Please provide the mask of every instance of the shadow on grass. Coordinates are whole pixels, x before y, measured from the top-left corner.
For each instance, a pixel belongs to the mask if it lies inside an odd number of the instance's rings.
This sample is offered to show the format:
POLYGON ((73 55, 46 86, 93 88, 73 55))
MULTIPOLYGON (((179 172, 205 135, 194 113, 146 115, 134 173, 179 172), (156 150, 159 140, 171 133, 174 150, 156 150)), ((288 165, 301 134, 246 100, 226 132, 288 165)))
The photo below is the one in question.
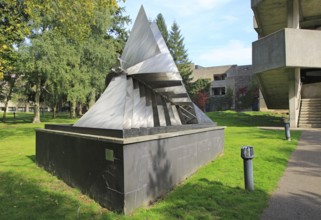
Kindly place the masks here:
POLYGON ((179 187, 167 197, 167 205, 156 208, 158 213, 162 213, 163 217, 182 219, 254 219, 258 219, 267 204, 268 195, 264 191, 257 189, 251 193, 238 187, 232 187, 224 185, 222 183, 214 181, 210 181, 207 179, 203 178, 194 183, 188 183, 179 187))
POLYGON ((36 155, 27 155, 26 157, 30 159, 31 162, 36 163, 36 155))
POLYGON ((259 112, 243 112, 225 111, 222 111, 218 112, 208 112, 207 114, 213 121, 217 122, 219 126, 247 127, 252 126, 283 126, 283 117, 286 115, 276 114, 270 114, 259 112))
POLYGON ((36 180, 24 178, 18 174, 13 172, 0 172, 0 219, 93 219, 96 214, 90 210, 86 210, 81 206, 80 202, 63 193, 61 190, 53 191, 49 191, 37 184, 36 180))
MULTIPOLYGON (((27 127, 15 127, 17 128, 12 128, 8 129, 4 128, 0 128, 1 132, 0 133, 0 140, 4 140, 11 137, 19 138, 19 136, 24 136, 24 137, 28 136, 31 137, 35 135, 35 129, 37 128, 27 127)), ((40 125, 39 126, 40 128, 40 125)))
MULTIPOLYGON (((32 123, 33 117, 34 117, 33 113, 31 113, 17 112, 15 117, 14 119, 13 113, 8 113, 6 118, 3 122, 3 120, 0 120, 0 122, 4 123, 5 124, 23 124, 32 123)), ((40 118, 41 122, 49 122, 58 123, 60 122, 65 123, 66 120, 70 120, 72 121, 75 119, 71 119, 69 113, 62 113, 58 114, 56 118, 52 118, 52 113, 48 112, 41 114, 40 118)))

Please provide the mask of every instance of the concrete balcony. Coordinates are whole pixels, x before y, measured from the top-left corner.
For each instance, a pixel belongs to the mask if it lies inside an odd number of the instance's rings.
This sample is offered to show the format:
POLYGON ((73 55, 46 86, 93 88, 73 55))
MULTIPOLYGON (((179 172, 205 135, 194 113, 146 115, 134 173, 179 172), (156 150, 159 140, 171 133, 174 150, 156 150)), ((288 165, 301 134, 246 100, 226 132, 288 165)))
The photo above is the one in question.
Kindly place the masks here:
POLYGON ((253 42, 252 48, 253 56, 253 73, 260 73, 280 68, 297 67, 317 68, 321 68, 321 31, 312 30, 292 29, 287 28, 279 31, 253 42))

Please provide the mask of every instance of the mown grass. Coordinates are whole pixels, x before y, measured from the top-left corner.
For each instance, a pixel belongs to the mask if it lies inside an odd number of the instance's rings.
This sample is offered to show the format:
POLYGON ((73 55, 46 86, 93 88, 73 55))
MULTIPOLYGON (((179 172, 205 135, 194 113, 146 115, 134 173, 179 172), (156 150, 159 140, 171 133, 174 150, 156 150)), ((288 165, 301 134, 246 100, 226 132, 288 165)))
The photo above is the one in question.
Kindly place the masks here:
MULTIPOLYGON (((35 128, 43 127, 44 123, 36 125, 29 123, 33 115, 27 114, 17 114, 15 120, 10 113, 6 123, 0 123, 0 219, 259 219, 260 215, 267 204, 269 195, 276 187, 278 181, 286 167, 289 156, 296 146, 300 132, 291 132, 292 138, 291 142, 285 140, 283 131, 271 130, 262 130, 256 126, 282 126, 282 116, 269 113, 253 112, 237 113, 230 111, 224 112, 213 112, 208 114, 218 125, 227 126, 225 133, 225 146, 224 155, 200 169, 192 176, 150 207, 139 209, 129 216, 111 212, 101 207, 87 196, 83 195, 76 189, 71 188, 55 177, 35 165, 35 128), (251 193, 244 190, 242 161, 239 148, 244 145, 251 145, 255 148, 254 171, 255 192, 251 193)), ((50 115, 46 115, 41 118, 46 123, 73 123, 75 119, 68 119, 67 115, 61 116, 57 119, 50 119, 50 115)))

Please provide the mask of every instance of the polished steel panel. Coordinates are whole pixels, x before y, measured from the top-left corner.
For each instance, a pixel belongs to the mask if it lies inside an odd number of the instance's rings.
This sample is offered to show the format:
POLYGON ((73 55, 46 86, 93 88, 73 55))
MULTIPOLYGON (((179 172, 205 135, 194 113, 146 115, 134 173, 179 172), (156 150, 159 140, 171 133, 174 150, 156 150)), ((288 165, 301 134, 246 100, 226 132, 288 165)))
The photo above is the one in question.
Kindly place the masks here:
POLYGON ((159 127, 160 125, 159 114, 158 116, 157 101, 156 96, 157 96, 155 92, 153 92, 151 93, 152 103, 153 115, 154 125, 155 127, 159 127))
POLYGON ((170 106, 172 107, 172 109, 177 126, 178 125, 182 125, 182 124, 178 111, 176 106, 174 105, 170 106))
POLYGON ((160 126, 166 126, 166 122, 164 108, 161 96, 157 95, 156 96, 157 109, 159 121, 160 126))
POLYGON ((170 102, 166 102, 166 105, 170 120, 171 125, 178 125, 176 121, 174 113, 172 108, 172 104, 170 102))
POLYGON ((193 103, 193 104, 195 111, 196 116, 198 121, 198 124, 214 124, 214 122, 201 110, 193 103))
POLYGON ((159 54, 155 56, 141 62, 131 67, 126 69, 126 71, 129 75, 145 73, 146 74, 150 74, 160 72, 170 72, 179 74, 178 70, 174 62, 171 58, 171 54, 159 54))
POLYGON ((143 7, 141 7, 132 29, 129 37, 127 41, 121 57, 121 68, 125 70, 139 63, 160 53, 160 50, 157 43, 153 33, 150 27, 150 25, 144 10, 143 7))
POLYGON ((124 98, 126 97, 126 93, 127 83, 126 76, 124 74, 113 78, 107 88, 91 109, 82 116, 75 124, 75 126, 82 127, 102 128, 117 129, 123 129, 124 114, 125 106, 124 98), (125 97, 121 99, 119 97, 125 97))
POLYGON ((184 124, 208 124, 213 122, 193 104, 187 92, 177 67, 155 22, 149 22, 142 6, 137 17, 120 59, 120 68, 113 70, 109 77, 111 81, 103 94, 95 104, 74 126, 102 128, 122 130, 127 129, 166 126, 172 126, 184 124))
POLYGON ((139 90, 138 81, 134 80, 133 79, 134 84, 133 97, 134 95, 133 104, 133 113, 132 124, 132 128, 139 128, 140 126, 140 116, 142 113, 142 109, 140 105, 140 94, 139 90))
POLYGON ((139 109, 140 107, 140 112, 141 112, 139 116, 140 128, 146 128, 147 126, 147 122, 146 117, 147 113, 146 98, 146 90, 144 85, 140 83, 139 84, 140 100, 139 109))
POLYGON ((154 127, 154 119, 153 114, 152 99, 151 95, 152 91, 150 89, 146 88, 145 87, 146 97, 146 117, 147 127, 154 127))
POLYGON ((133 79, 132 77, 128 77, 127 80, 127 85, 125 101, 124 118, 123 129, 131 129, 132 127, 133 109, 134 96, 133 89, 134 91, 133 79))

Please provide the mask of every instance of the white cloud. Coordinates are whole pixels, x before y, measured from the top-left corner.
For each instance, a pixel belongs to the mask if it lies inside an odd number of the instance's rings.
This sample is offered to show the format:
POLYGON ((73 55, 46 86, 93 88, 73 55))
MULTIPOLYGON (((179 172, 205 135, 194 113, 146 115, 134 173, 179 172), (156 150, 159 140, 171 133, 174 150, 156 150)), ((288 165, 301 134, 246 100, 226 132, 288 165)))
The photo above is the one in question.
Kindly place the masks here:
POLYGON ((222 18, 224 21, 231 22, 237 21, 239 19, 237 17, 230 15, 225 15, 223 16, 222 17, 222 18))
POLYGON ((125 4, 126 8, 130 13, 131 17, 134 21, 140 6, 143 4, 149 19, 154 20, 158 13, 162 13, 165 19, 168 29, 170 29, 175 20, 179 26, 184 40, 185 47, 188 51, 189 57, 194 63, 204 66, 209 66, 235 64, 251 64, 251 43, 258 38, 253 28, 252 21, 253 13, 251 9, 249 1, 226 0, 175 0, 127 0, 125 4))
POLYGON ((198 57, 198 60, 194 63, 209 66, 221 65, 238 64, 238 65, 251 64, 252 52, 251 45, 247 45, 241 41, 237 40, 231 40, 225 45, 205 52, 200 54, 198 57))
MULTIPOLYGON (((190 1, 182 0, 178 0, 174 1, 170 0, 154 0, 149 2, 149 4, 155 8, 159 8, 159 6, 164 9, 173 14, 174 17, 186 17, 193 16, 196 18, 206 11, 212 11, 212 14, 214 9, 220 6, 222 6, 230 2, 232 0, 188 0, 190 1)), ((159 13, 163 13, 165 12, 161 12, 159 13)))
POLYGON ((225 4, 231 1, 229 0, 197 0, 197 5, 201 6, 203 8, 207 8, 205 9, 211 10, 217 7, 225 4))

